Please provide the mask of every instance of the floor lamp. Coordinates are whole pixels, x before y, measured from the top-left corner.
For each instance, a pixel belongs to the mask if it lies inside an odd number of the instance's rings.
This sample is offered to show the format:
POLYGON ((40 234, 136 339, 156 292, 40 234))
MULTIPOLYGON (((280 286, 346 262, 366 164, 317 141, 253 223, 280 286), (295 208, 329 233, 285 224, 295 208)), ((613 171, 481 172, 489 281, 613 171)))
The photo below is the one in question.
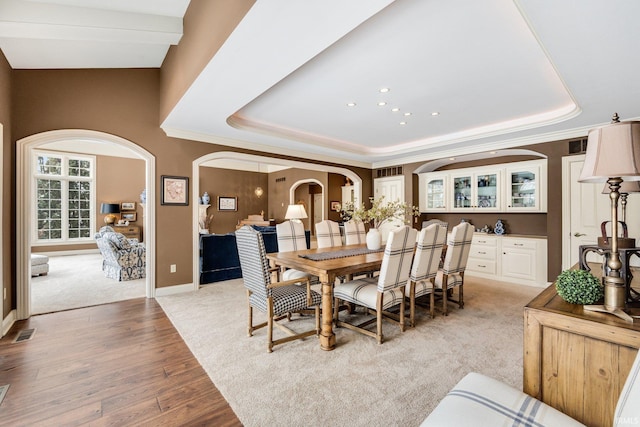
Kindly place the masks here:
POLYGON ((617 113, 613 117, 611 124, 589 131, 585 160, 579 181, 591 183, 607 182, 610 190, 612 235, 610 242, 610 256, 607 264, 609 271, 604 278, 604 305, 592 305, 584 306, 584 310, 603 312, 615 315, 628 322, 633 322, 633 318, 625 312, 626 298, 626 285, 620 274, 621 263, 618 248, 618 202, 620 198, 620 188, 623 181, 640 181, 640 121, 620 122, 617 113))

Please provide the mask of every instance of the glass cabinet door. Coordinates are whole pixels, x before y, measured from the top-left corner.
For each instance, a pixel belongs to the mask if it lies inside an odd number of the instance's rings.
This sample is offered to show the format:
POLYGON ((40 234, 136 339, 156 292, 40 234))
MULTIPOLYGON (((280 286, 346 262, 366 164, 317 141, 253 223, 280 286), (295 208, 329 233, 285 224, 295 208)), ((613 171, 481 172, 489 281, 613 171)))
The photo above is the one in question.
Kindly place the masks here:
POLYGON ((466 176, 454 176, 453 179, 453 209, 469 208, 473 207, 472 206, 472 177, 468 175, 466 176))
POLYGON ((499 179, 496 173, 484 174, 476 175, 476 187, 477 185, 476 198, 474 207, 481 208, 496 208, 498 205, 498 193, 499 189, 498 184, 499 179))
POLYGON ((534 168, 527 170, 509 170, 507 177, 508 187, 507 191, 509 192, 508 207, 511 210, 537 210, 539 207, 539 195, 538 180, 539 172, 534 168))
POLYGON ((427 180, 426 191, 426 199, 427 209, 431 210, 438 209, 445 209, 445 198, 444 181, 444 177, 439 177, 437 178, 432 178, 427 180))

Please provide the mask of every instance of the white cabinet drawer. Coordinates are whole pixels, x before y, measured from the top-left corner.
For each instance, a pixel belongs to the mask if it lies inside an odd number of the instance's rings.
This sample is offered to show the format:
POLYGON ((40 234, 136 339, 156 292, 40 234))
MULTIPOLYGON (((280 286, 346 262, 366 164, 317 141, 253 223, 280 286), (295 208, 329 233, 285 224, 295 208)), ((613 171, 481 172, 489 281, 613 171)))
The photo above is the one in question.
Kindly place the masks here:
POLYGON ((530 249, 535 250, 537 247, 537 243, 535 240, 529 239, 505 238, 502 243, 503 250, 511 248, 518 249, 530 249))
POLYGON ((470 249, 469 257, 474 258, 494 260, 495 262, 496 258, 497 249, 496 247, 476 245, 472 245, 470 249))
POLYGON ((489 274, 494 275, 497 273, 496 262, 494 261, 482 259, 472 258, 470 257, 467 262, 467 266, 466 269, 470 271, 475 272, 489 274))
POLYGON ((495 237, 479 236, 474 235, 472 239, 472 247, 478 245, 497 247, 497 240, 495 237))

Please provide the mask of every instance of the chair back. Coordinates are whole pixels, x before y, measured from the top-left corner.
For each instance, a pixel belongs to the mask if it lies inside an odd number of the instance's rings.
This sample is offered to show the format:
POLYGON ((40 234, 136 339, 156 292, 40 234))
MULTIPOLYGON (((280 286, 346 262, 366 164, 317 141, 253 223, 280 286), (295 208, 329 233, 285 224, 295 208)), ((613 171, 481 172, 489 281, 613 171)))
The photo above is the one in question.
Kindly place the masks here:
POLYGON ((447 274, 462 272, 465 270, 472 240, 474 229, 470 223, 464 222, 454 226, 447 240, 447 248, 445 258, 443 264, 442 271, 447 274))
POLYGON ((636 423, 640 420, 640 405, 637 404, 640 402, 640 351, 638 351, 635 359, 617 403, 616 409, 614 415, 614 426, 617 427, 627 426, 636 423))
POLYGON ((353 219, 344 223, 345 241, 346 245, 362 244, 366 243, 366 234, 364 225, 362 221, 353 219))
POLYGON ((341 237, 338 223, 330 220, 324 220, 314 225, 315 226, 317 242, 317 247, 322 248, 338 246, 342 246, 342 239, 341 237))
POLYGON ((244 286, 251 291, 257 296, 265 299, 270 296, 271 290, 266 287, 272 282, 269 270, 269 265, 261 233, 246 225, 235 231, 236 242, 244 286))
POLYGON ((424 221, 423 221, 422 225, 422 229, 424 229, 433 224, 441 225, 442 226, 447 230, 448 230, 448 222, 436 219, 432 219, 424 221))
POLYGON ((446 239, 447 231, 446 227, 440 225, 434 223, 421 230, 418 234, 418 239, 410 275, 412 281, 417 282, 435 277, 437 274, 441 258, 443 246, 446 239))
POLYGON ((276 225, 276 229, 278 244, 278 248, 279 252, 287 252, 307 249, 304 226, 301 222, 293 221, 286 221, 276 225))
POLYGON ((417 232, 414 228, 403 226, 389 232, 379 275, 377 289, 380 293, 402 286, 406 286, 409 278, 417 232))

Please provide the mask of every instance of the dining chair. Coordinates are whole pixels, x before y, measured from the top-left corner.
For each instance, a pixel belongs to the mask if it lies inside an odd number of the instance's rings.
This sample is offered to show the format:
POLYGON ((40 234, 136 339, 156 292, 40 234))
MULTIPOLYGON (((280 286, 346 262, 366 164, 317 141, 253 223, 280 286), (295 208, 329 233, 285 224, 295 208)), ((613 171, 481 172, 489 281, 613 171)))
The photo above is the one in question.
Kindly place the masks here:
POLYGON ((431 318, 434 318, 435 295, 435 278, 438 272, 443 248, 447 233, 446 227, 433 222, 432 224, 418 232, 418 239, 415 251, 408 284, 405 290, 405 295, 409 298, 410 304, 410 326, 415 327, 415 308, 417 299, 430 294, 430 312, 431 318))
POLYGON ((410 271, 416 239, 416 230, 407 226, 402 226, 390 232, 385 248, 379 276, 361 278, 336 285, 334 289, 334 318, 336 327, 342 326, 375 338, 380 345, 383 341, 382 324, 383 317, 399 325, 402 332, 405 328, 404 317, 405 310, 404 295, 410 271), (368 312, 375 312, 376 317, 356 325, 339 319, 340 300, 365 307, 368 312), (365 327, 376 321, 376 332, 370 331, 365 327), (399 314, 392 313, 388 310, 397 306, 401 307, 399 314))
POLYGON ((426 228, 431 225, 434 224, 440 225, 444 227, 446 231, 447 229, 448 231, 448 222, 437 219, 431 219, 422 222, 422 229, 426 228))
MULTIPOLYGON (((441 426, 456 427, 472 426, 476 427, 511 426, 538 426, 571 427, 584 425, 554 408, 514 388, 494 379, 481 374, 472 372, 468 374, 457 383, 422 423, 420 427, 437 427, 441 426)), ((617 401, 613 419, 613 427, 619 427, 638 424, 640 417, 640 355, 639 350, 617 401)), ((597 391, 584 390, 585 393, 597 391)))
POLYGON ((267 332, 268 352, 273 352, 273 346, 320 333, 320 324, 319 309, 321 302, 321 295, 311 289, 309 278, 303 279, 304 286, 298 286, 300 279, 276 282, 271 282, 271 274, 262 235, 259 231, 245 225, 236 231, 236 241, 244 285, 247 289, 248 307, 248 335, 252 336, 254 331, 266 326, 267 332), (302 332, 295 332, 278 322, 284 319, 290 320, 291 313, 311 309, 315 312, 315 329, 302 332), (253 323, 253 312, 254 308, 266 313, 268 321, 255 325, 253 323), (289 336, 273 340, 273 328, 274 324, 285 331, 289 336))
POLYGON ((447 301, 456 302, 461 310, 464 306, 463 296, 464 274, 466 267, 474 230, 473 226, 467 222, 462 222, 453 228, 447 240, 447 245, 446 252, 442 267, 439 270, 434 282, 435 289, 441 291, 443 304, 442 308, 444 316, 448 316, 447 301), (458 300, 453 300, 453 288, 458 287, 458 300))
POLYGON ((344 223, 345 240, 345 244, 347 245, 362 244, 366 243, 366 234, 364 225, 361 220, 356 220, 352 219, 344 223))
POLYGON ((317 241, 317 247, 322 248, 342 246, 342 238, 340 232, 339 226, 337 222, 329 220, 324 220, 315 224, 316 237, 317 241))
MULTIPOLYGON (((279 252, 288 252, 308 249, 305 236, 304 227, 302 223, 297 221, 285 221, 276 225, 276 230, 279 252)), ((308 273, 293 269, 288 269, 282 272, 282 280, 288 280, 311 277, 313 277, 308 273)), ((314 283, 319 283, 318 279, 313 276, 315 278, 314 283)))

